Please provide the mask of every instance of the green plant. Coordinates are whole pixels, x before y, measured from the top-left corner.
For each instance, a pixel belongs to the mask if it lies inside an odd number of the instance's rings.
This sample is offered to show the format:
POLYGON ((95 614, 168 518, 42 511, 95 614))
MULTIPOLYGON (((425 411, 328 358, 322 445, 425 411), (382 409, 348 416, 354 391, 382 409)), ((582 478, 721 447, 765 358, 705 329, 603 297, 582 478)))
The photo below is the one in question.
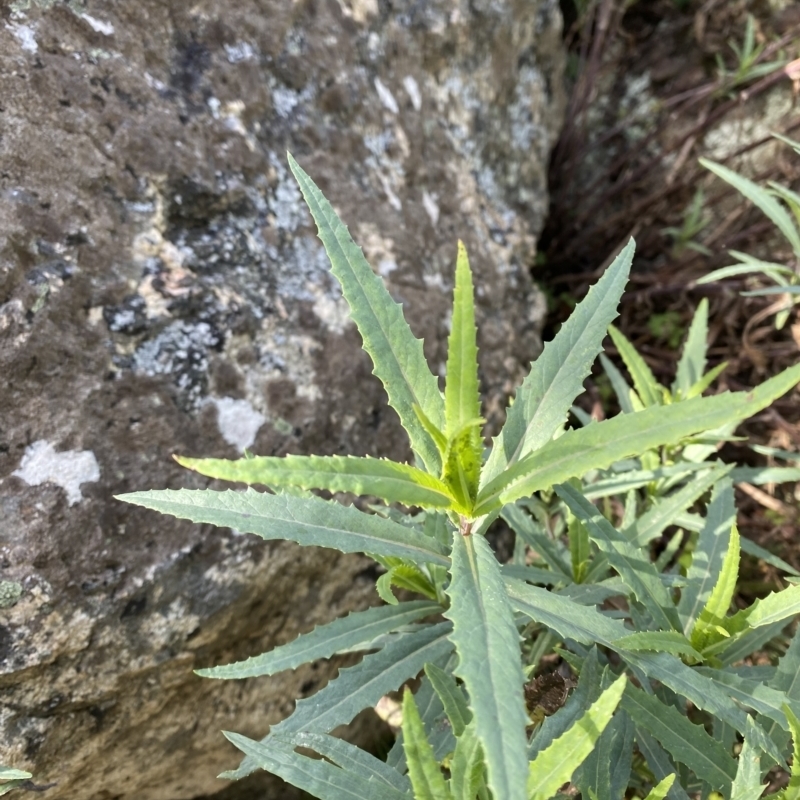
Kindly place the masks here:
MULTIPOLYGON (((400 311, 319 189, 290 156, 290 162, 374 368, 411 441, 415 466, 380 459, 333 456, 252 457, 236 460, 177 458, 180 463, 206 476, 268 486, 275 492, 187 490, 138 491, 119 498, 170 515, 273 538, 369 554, 388 569, 378 588, 389 604, 348 615, 244 662, 199 671, 203 676, 226 679, 268 675, 341 652, 367 651, 362 660, 340 674, 257 742, 236 734, 226 734, 246 757, 231 779, 263 767, 321 798, 550 798, 568 778, 603 800, 622 796, 630 778, 641 787, 680 774, 668 792, 680 799, 697 783, 729 793, 737 775, 731 740, 737 730, 758 753, 781 764, 790 726, 784 707, 799 710, 796 686, 784 676, 800 666, 800 637, 760 687, 761 672, 731 670, 729 665, 777 634, 800 609, 800 586, 791 586, 731 616, 727 614, 738 562, 730 485, 719 472, 705 479, 695 500, 715 486, 685 577, 651 560, 649 545, 666 527, 664 502, 625 511, 619 530, 586 498, 579 479, 629 458, 734 424, 760 410, 800 382, 800 365, 747 392, 702 397, 702 383, 686 365, 678 402, 660 403, 605 421, 566 431, 566 418, 614 317, 632 262, 633 242, 628 244, 534 363, 508 411, 506 423, 485 458, 481 427, 472 279, 465 248, 459 244, 444 395, 400 311), (425 669, 415 700, 405 696, 403 732, 384 763, 327 734, 425 669), (534 727, 525 702, 525 682, 553 648, 579 675, 578 686, 563 706, 534 727), (484 535, 501 514, 517 533, 514 559, 501 566, 484 535), (378 497, 385 503, 370 513, 311 495, 310 488, 378 497), (390 593, 394 584, 425 598, 398 602, 390 593), (646 761, 631 768, 634 743, 646 761), (754 720, 737 703, 744 700, 760 715, 754 720), (395 509, 391 502, 418 509, 416 514, 395 509), (719 732, 716 740, 696 719, 719 732), (323 760, 297 751, 308 747, 323 760)), ((655 391, 644 376, 637 392, 655 391)), ((667 791, 668 781, 653 788, 655 798, 667 791)))
POLYGON ((735 54, 736 62, 732 71, 727 68, 721 54, 716 54, 718 77, 721 85, 718 93, 725 94, 758 78, 763 77, 786 65, 786 59, 758 63, 765 49, 765 44, 756 44, 755 18, 748 13, 744 36, 740 46, 735 40, 729 40, 728 45, 735 54))
POLYGON ((687 248, 704 255, 710 255, 710 251, 703 245, 695 240, 708 224, 703 212, 704 196, 702 190, 698 188, 691 202, 684 211, 681 227, 665 227, 660 232, 673 238, 672 256, 678 258, 687 248))
POLYGON ((16 788, 20 787, 32 778, 32 774, 28 772, 12 768, 8 766, 0 764, 0 796, 4 795, 16 788))
MULTIPOLYGON (((714 162, 701 158, 699 163, 732 186, 741 194, 756 205, 770 220, 790 245, 794 261, 789 265, 765 261, 735 250, 728 251, 739 263, 716 270, 701 278, 699 284, 742 275, 764 275, 777 285, 741 293, 745 296, 780 295, 786 299, 773 310, 776 315, 776 328, 781 329, 785 324, 793 306, 800 302, 800 215, 800 195, 790 189, 770 180, 766 189, 728 168, 714 162)), ((787 137, 772 135, 792 147, 800 155, 800 145, 787 137)))

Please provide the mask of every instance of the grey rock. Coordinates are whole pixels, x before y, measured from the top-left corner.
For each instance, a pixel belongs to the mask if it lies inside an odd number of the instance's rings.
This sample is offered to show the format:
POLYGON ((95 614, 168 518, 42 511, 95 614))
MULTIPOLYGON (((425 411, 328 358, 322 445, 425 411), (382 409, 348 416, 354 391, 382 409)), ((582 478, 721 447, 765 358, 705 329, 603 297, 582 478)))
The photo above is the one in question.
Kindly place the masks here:
MULTIPOLYGON (((15 0, 0 27, 0 365, 0 688, 0 749, 4 761, 33 772, 44 798, 174 800, 223 791, 216 773, 239 762, 218 731, 228 728, 256 736, 291 711, 293 698, 313 692, 335 672, 336 664, 316 665, 271 679, 229 683, 198 679, 191 669, 258 653, 347 611, 376 602, 369 561, 174 521, 115 501, 113 495, 130 490, 206 486, 171 462, 170 453, 233 457, 245 446, 262 455, 295 452, 372 454, 408 459, 408 444, 363 353, 284 157, 289 148, 329 197, 406 312, 435 369, 443 371, 456 239, 466 241, 477 276, 482 374, 489 418, 496 425, 508 394, 538 351, 544 303, 528 276, 546 209, 546 164, 563 111, 560 19, 556 0, 468 3, 287 0, 98 2, 15 0)), ((252 785, 252 796, 290 797, 270 781, 252 785)), ((367 718, 358 737, 374 736, 375 725, 367 718)))

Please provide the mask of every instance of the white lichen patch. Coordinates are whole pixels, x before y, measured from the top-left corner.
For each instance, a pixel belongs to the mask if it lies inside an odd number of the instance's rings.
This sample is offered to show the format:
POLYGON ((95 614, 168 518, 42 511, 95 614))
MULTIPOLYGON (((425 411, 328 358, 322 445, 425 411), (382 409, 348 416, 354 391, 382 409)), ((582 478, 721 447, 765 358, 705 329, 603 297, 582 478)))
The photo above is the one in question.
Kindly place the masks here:
POLYGON ((395 98, 391 91, 377 76, 374 81, 374 85, 382 105, 393 114, 399 114, 399 107, 395 98))
POLYGON ((93 30, 106 36, 110 36, 114 34, 115 30, 112 24, 93 17, 86 13, 81 13, 81 18, 88 23, 93 30))
POLYGON ((313 309, 315 313, 330 331, 339 334, 343 333, 350 320, 349 310, 346 302, 342 297, 336 298, 332 297, 328 294, 320 293, 313 305, 313 309))
POLYGON ((438 223, 440 211, 436 195, 430 193, 424 189, 422 197, 422 204, 431 221, 432 226, 435 228, 438 223))
POLYGON ((35 33, 32 27, 25 25, 13 23, 9 23, 5 26, 19 42, 21 48, 28 52, 34 53, 38 51, 38 45, 35 38, 35 33))
POLYGON ((267 420, 265 416, 255 409, 248 400, 226 397, 221 398, 210 398, 206 401, 216 406, 218 428, 224 440, 238 450, 242 451, 252 446, 261 427, 267 420))
POLYGON ((51 444, 45 440, 39 440, 27 447, 19 468, 11 474, 34 486, 52 482, 65 490, 70 507, 82 499, 80 488, 81 484, 99 481, 100 475, 99 465, 92 451, 64 451, 57 453, 51 444))
POLYGON ((410 98, 414 110, 418 112, 421 110, 422 100, 419 86, 415 78, 410 75, 406 75, 403 80, 403 86, 410 98))

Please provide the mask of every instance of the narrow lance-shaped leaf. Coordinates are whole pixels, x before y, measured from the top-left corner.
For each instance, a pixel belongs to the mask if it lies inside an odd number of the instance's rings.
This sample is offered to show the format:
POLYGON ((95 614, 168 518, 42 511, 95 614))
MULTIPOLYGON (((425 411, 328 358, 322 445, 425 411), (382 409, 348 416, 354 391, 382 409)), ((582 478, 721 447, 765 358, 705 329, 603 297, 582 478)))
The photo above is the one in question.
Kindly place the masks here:
POLYGON ((793 743, 793 761, 789 783, 786 787, 783 794, 782 800, 800 800, 800 720, 787 705, 784 709, 791 728, 793 743))
POLYGON ((507 420, 493 447, 482 476, 482 483, 488 483, 504 470, 548 442, 563 423, 575 398, 583 391, 583 383, 601 349, 608 325, 617 315, 617 306, 627 281, 635 246, 631 239, 598 282, 578 305, 552 341, 547 343, 517 392, 515 401, 508 410, 507 420))
POLYGON ((653 787, 644 800, 664 800, 675 781, 676 775, 673 774, 666 777, 653 787))
POLYGON ((422 342, 414 337, 402 313, 401 307, 393 301, 382 281, 373 271, 337 214, 318 188, 292 157, 288 155, 289 164, 318 228, 318 233, 331 262, 332 272, 341 284, 343 295, 350 307, 350 315, 361 335, 364 348, 372 359, 376 376, 382 381, 389 399, 410 439, 412 448, 420 457, 429 473, 437 475, 442 471, 439 449, 414 412, 413 405, 418 405, 428 419, 440 430, 444 425, 444 404, 436 377, 431 373, 423 354, 422 342))
POLYGON ((790 215, 770 193, 752 181, 726 167, 706 159, 699 159, 700 164, 734 187, 737 191, 756 205, 779 229, 793 248, 795 255, 800 256, 800 235, 790 215))
POLYGON ((327 800, 362 800, 368 796, 371 800, 408 800, 408 794, 387 784, 373 780, 358 770, 345 770, 323 759, 309 757, 296 752, 291 744, 276 741, 258 742, 236 733, 223 732, 227 739, 246 755, 246 761, 253 764, 253 768, 263 768, 315 797, 327 800))
POLYGON ((708 300, 704 297, 700 302, 694 314, 678 365, 674 382, 672 386, 673 394, 686 398, 690 389, 703 377, 706 364, 706 353, 708 330, 708 300))
MULTIPOLYGON (((313 696, 297 701, 295 711, 288 717, 272 727, 269 735, 263 741, 269 740, 271 736, 283 736, 303 731, 327 733, 339 725, 349 723, 363 708, 374 707, 383 695, 396 690, 408 679, 416 676, 427 662, 443 657, 453 649, 449 637, 451 627, 449 622, 431 626, 424 626, 412 633, 399 635, 396 640, 387 644, 378 652, 366 655, 357 665, 341 670, 338 676, 313 696)), ((224 774, 225 778, 238 779, 251 773, 258 766, 251 760, 245 759, 238 769, 224 774)))
POLYGON ((472 715, 468 707, 467 701, 462 690, 457 684, 452 675, 446 672, 434 664, 426 664, 425 672, 439 698, 442 703, 454 733, 456 737, 460 736, 471 721, 472 715))
POLYGON ((761 755, 758 749, 753 744, 753 731, 755 723, 748 717, 748 729, 738 759, 738 766, 736 776, 733 782, 731 792, 731 800, 758 800, 766 787, 761 783, 761 755))
POLYGON ((403 743, 409 775, 415 800, 451 800, 451 796, 439 765, 434 756, 432 747, 427 739, 422 722, 411 692, 407 688, 404 694, 402 707, 403 721, 402 725, 403 735, 403 743))
POLYGON ((632 378, 636 390, 645 407, 660 405, 662 401, 662 390, 649 367, 630 341, 613 324, 609 329, 609 333, 632 378))
POLYGON ((708 506, 705 520, 692 556, 692 561, 687 573, 687 584, 682 589, 678 609, 683 621, 683 630, 687 633, 693 629, 694 622, 708 599, 713 588, 717 583, 722 567, 731 530, 736 518, 732 481, 724 478, 715 485, 711 500, 708 506))
POLYGON ((417 563, 449 564, 444 547, 435 540, 390 520, 316 497, 302 498, 268 494, 249 489, 243 492, 181 489, 130 493, 116 497, 121 500, 194 522, 208 523, 258 535, 265 539, 284 539, 307 545, 327 547, 345 552, 363 552, 405 558, 417 563))
POLYGON ((456 674, 463 679, 469 694, 477 735, 481 743, 488 771, 488 784, 494 796, 510 800, 522 800, 525 796, 527 769, 525 729, 526 725, 522 687, 524 682, 518 635, 511 606, 505 592, 499 564, 484 537, 455 532, 452 551, 451 583, 447 591, 452 603, 445 616, 453 621, 453 639, 459 658, 456 674))
POLYGON ((724 627, 735 589, 738 575, 740 556, 739 537, 737 527, 733 525, 730 532, 728 547, 717 582, 691 631, 690 640, 695 648, 702 651, 707 646, 728 637, 724 627))
POLYGON ((475 315, 472 276, 466 250, 463 243, 459 240, 451 329, 448 341, 448 353, 445 395, 446 434, 449 440, 466 425, 480 417, 480 396, 479 391, 475 315))
POLYGON ((475 731, 475 723, 471 722, 457 740, 456 747, 451 761, 450 768, 451 777, 449 787, 454 800, 474 800, 479 790, 484 784, 484 768, 481 745, 475 731))
POLYGON ((797 384, 800 379, 800 365, 795 365, 750 392, 728 393, 711 397, 700 397, 670 406, 649 408, 632 415, 626 414, 577 430, 571 430, 505 471, 482 489, 479 495, 475 516, 479 517, 517 499, 539 490, 584 474, 590 470, 604 468, 625 457, 662 445, 674 443, 701 431, 713 430, 723 425, 750 417, 797 384))
POLYGON ((619 703, 628 679, 623 674, 609 687, 577 722, 549 746, 540 752, 530 764, 528 782, 528 800, 549 800, 565 782, 569 781, 573 773, 590 753, 599 737, 611 719, 619 703))
POLYGON ((601 513, 570 484, 556 486, 556 491, 572 512, 586 527, 589 535, 607 559, 609 564, 615 569, 645 607, 659 628, 663 630, 671 630, 679 627, 679 619, 671 599, 654 566, 645 553, 625 539, 601 513))
MULTIPOLYGON (((768 687, 777 691, 782 692, 788 701, 796 703, 800 709, 800 627, 795 632, 784 655, 780 658, 775 676, 768 682, 768 687)), ((759 723, 763 725, 767 733, 778 745, 779 749, 783 750, 788 742, 789 737, 782 729, 779 723, 773 720, 759 718, 759 723)))
POLYGON ((622 699, 622 707, 631 717, 637 725, 646 728, 671 754, 678 761, 686 765, 716 789, 722 791, 729 789, 736 772, 736 764, 722 745, 711 738, 702 726, 694 724, 674 707, 666 705, 657 698, 629 684, 622 699))
POLYGON ((397 502, 412 506, 448 508, 453 505, 453 499, 446 485, 436 477, 412 466, 383 459, 363 458, 348 456, 308 456, 288 455, 284 457, 254 457, 232 461, 221 459, 195 459, 177 456, 175 460, 183 466, 209 477, 252 484, 260 484, 275 488, 296 487, 307 489, 323 489, 333 492, 343 491, 359 495, 374 495, 387 502, 397 502))
POLYGON ((622 413, 635 413, 631 395, 633 391, 618 368, 604 353, 600 353, 600 362, 610 382, 616 396, 620 409, 622 413))
POLYGON ((380 606, 347 615, 299 636, 292 641, 265 653, 231 664, 212 668, 196 670, 197 674, 203 677, 223 679, 237 679, 273 674, 324 658, 346 650, 351 651, 361 645, 368 646, 375 638, 442 610, 437 603, 418 600, 391 606, 380 606))

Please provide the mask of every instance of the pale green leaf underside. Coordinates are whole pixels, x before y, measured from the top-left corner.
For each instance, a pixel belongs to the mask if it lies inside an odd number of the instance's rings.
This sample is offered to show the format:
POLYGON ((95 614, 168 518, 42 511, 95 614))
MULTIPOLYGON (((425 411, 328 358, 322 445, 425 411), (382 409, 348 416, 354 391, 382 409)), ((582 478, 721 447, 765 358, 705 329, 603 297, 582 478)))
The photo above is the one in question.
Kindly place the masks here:
POLYGON ((375 638, 441 610, 439 604, 422 600, 417 600, 396 605, 375 607, 364 611, 354 612, 299 636, 292 641, 267 652, 236 663, 195 671, 203 677, 222 679, 237 679, 275 674, 347 650, 351 651, 359 646, 368 646, 375 638))
POLYGON ((552 341, 547 343, 517 392, 515 401, 508 410, 507 421, 494 443, 482 477, 483 483, 488 483, 504 470, 548 442, 563 423, 575 398, 583 392, 583 383, 600 351, 609 324, 617 315, 617 306, 627 281, 635 246, 631 239, 598 282, 578 305, 552 341))
POLYGON ((444 404, 436 377, 431 373, 423 353, 422 342, 414 337, 402 313, 401 307, 393 301, 380 278, 375 274, 346 228, 320 190, 289 154, 289 164, 318 228, 318 234, 330 259, 333 275, 341 282, 343 295, 350 307, 350 315, 362 338, 364 348, 372 359, 376 376, 382 381, 389 399, 410 439, 412 448, 421 458, 428 472, 437 475, 442 471, 438 448, 413 411, 415 403, 439 430, 444 427, 444 404))
POLYGON ((608 724, 619 703, 625 689, 627 680, 624 674, 604 691, 583 716, 563 734, 538 754, 529 766, 528 789, 528 800, 549 800, 563 784, 570 780, 573 773, 591 752, 598 738, 608 724))
MULTIPOLYGON (((396 690, 408 679, 416 676, 428 662, 444 657, 453 648, 449 638, 452 628, 449 622, 423 627, 411 633, 400 634, 377 652, 366 655, 356 666, 341 670, 338 676, 313 696, 297 701, 294 713, 273 727, 264 742, 272 736, 283 736, 303 731, 327 733, 339 725, 348 723, 364 708, 373 707, 383 695, 396 690)), ((238 779, 251 773, 258 765, 246 758, 237 770, 224 774, 225 778, 238 779)))
POLYGON ((307 489, 322 489, 334 492, 347 492, 359 495, 373 495, 387 502, 397 502, 412 506, 450 508, 453 501, 447 486, 438 478, 410 465, 383 459, 347 456, 308 456, 288 455, 284 457, 252 457, 232 461, 221 459, 199 459, 176 457, 176 461, 185 467, 212 478, 280 488, 292 486, 307 489))
POLYGON ((750 392, 727 393, 710 397, 700 397, 670 406, 657 406, 632 414, 626 414, 576 430, 571 430, 511 467, 482 489, 479 495, 475 516, 478 517, 536 491, 584 474, 592 469, 600 469, 631 455, 666 444, 675 443, 698 432, 711 430, 750 417, 800 382, 800 365, 795 365, 750 392))
POLYGON ((417 708, 410 690, 405 689, 402 706, 402 716, 403 744, 409 776, 412 785, 414 800, 451 800, 445 780, 427 737, 417 708))
POLYGON ((120 500, 195 522, 208 523, 258 535, 265 539, 285 539, 304 545, 322 546, 346 552, 363 552, 409 559, 416 563, 450 564, 443 547, 434 540, 407 527, 378 516, 366 514, 353 507, 347 507, 315 497, 303 498, 267 494, 250 489, 241 492, 180 489, 138 492, 117 496, 120 500))
POLYGON ((522 692, 524 677, 522 672, 519 639, 510 604, 506 596, 499 563, 483 536, 464 536, 455 531, 452 552, 451 583, 447 590, 452 605, 444 615, 453 621, 453 639, 459 658, 456 674, 463 679, 469 694, 477 735, 481 743, 488 771, 488 784, 494 796, 510 800, 524 800, 527 772, 525 728, 527 723, 522 692))
POLYGON ((666 705, 657 698, 629 684, 622 699, 622 707, 631 717, 637 725, 646 728, 670 753, 676 760, 687 766, 718 790, 728 790, 736 773, 736 764, 723 746, 714 740, 702 727, 691 722, 673 706, 666 705))

